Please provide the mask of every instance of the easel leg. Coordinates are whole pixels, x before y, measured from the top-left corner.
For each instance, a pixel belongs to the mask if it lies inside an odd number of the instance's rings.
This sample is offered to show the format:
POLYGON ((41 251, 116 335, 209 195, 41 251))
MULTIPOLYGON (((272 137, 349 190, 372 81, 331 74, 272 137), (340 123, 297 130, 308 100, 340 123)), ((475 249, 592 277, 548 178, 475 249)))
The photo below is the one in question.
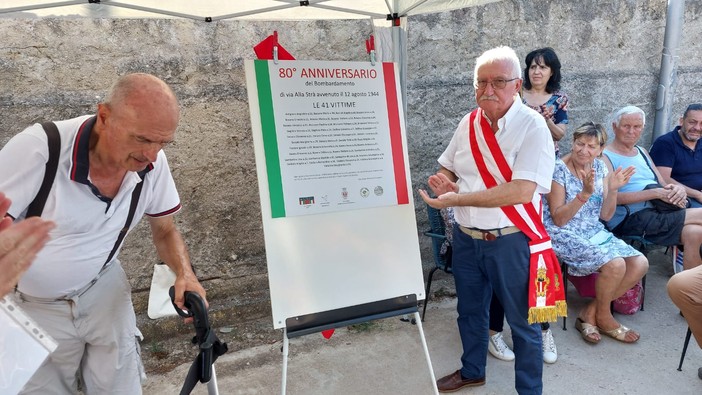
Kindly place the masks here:
POLYGON ((287 370, 288 354, 289 340, 287 336, 287 332, 285 328, 283 330, 283 364, 282 373, 281 394, 286 395, 286 386, 287 370))
POLYGON ((418 311, 414 313, 417 327, 419 331, 421 340, 423 347, 428 366, 432 383, 434 390, 434 394, 437 395, 439 394, 437 385, 435 375, 433 371, 433 367, 431 361, 428 348, 423 330, 421 319, 419 312, 418 311))
POLYGON ((218 386, 216 376, 215 368, 214 364, 212 364, 211 369, 211 378, 207 385, 208 389, 208 395, 219 395, 218 386))

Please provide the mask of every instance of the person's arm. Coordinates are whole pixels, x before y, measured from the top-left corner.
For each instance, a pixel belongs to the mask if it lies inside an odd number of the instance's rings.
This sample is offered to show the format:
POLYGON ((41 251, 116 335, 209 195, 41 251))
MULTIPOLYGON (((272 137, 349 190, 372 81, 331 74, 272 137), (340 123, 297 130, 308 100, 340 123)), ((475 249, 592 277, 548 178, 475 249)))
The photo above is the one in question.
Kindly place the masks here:
MULTIPOLYGON (((583 189, 576 194, 576 198, 566 203, 566 192, 564 186, 558 183, 556 180, 552 181, 551 190, 546 196, 552 218, 555 225, 561 227, 571 220, 583 206, 594 192, 595 184, 595 170, 591 168, 586 171, 578 171, 578 177, 583 180, 583 189)), ((559 178, 556 174, 553 178, 559 178)))
POLYGON ((560 92, 556 94, 556 107, 553 116, 546 117, 546 122, 552 137, 554 141, 560 141, 564 136, 566 132, 568 120, 568 96, 560 92))
POLYGON ((455 206, 489 207, 497 207, 508 206, 527 203, 531 201, 536 190, 536 183, 532 181, 517 179, 494 187, 489 189, 475 192, 459 193, 452 191, 440 195, 436 198, 432 198, 422 189, 419 190, 420 195, 424 201, 432 207, 439 209, 455 206))
POLYGON ((153 241, 159 256, 163 262, 169 266, 176 274, 175 287, 175 303, 179 308, 184 309, 184 291, 190 291, 195 292, 199 294, 207 305, 206 296, 206 292, 198 280, 192 268, 186 246, 180 233, 177 229, 174 220, 172 216, 162 216, 160 217, 149 217, 149 221, 151 228, 153 241))
POLYGON ((584 203, 578 199, 574 199, 570 202, 565 202, 566 195, 564 187, 553 180, 550 192, 545 195, 549 206, 551 216, 555 225, 562 228, 568 221, 574 217, 577 212, 584 203))
POLYGON ((549 117, 545 118, 545 119, 551 135, 554 141, 560 141, 564 136, 566 132, 566 123, 561 123, 557 124, 549 117))
POLYGON ((635 172, 635 168, 631 166, 626 169, 621 169, 621 166, 613 172, 609 172, 605 178, 603 184, 603 201, 600 216, 601 220, 608 221, 612 218, 616 210, 618 191, 619 188, 627 184, 632 176, 635 172))
MULTIPOLYGON (((663 198, 661 199, 672 204, 678 205, 684 208, 687 203, 687 194, 684 187, 681 184, 669 183, 663 178, 662 174, 658 171, 655 165, 650 168, 655 174, 657 180, 661 180, 663 183, 663 188, 656 188, 658 189, 662 189, 663 198)), ((641 147, 641 151, 646 157, 649 164, 654 164, 653 160, 645 149, 641 147)))
POLYGON ((656 166, 657 170, 661 176, 661 180, 666 184, 676 184, 682 187, 685 191, 688 196, 702 202, 702 191, 696 190, 685 185, 677 181, 671 177, 672 171, 672 167, 660 166, 656 166))
MULTIPOLYGON (((673 204, 679 204, 686 200, 679 197, 684 194, 684 189, 673 184, 669 184, 661 188, 644 189, 644 190, 633 192, 619 192, 618 191, 616 205, 625 205, 648 201, 654 199, 660 199, 673 204), (676 197, 676 202, 671 201, 671 197, 676 197)), ((613 167, 608 157, 604 154, 603 159, 608 168, 609 172, 613 172, 613 167)), ((660 179, 660 175, 657 171, 655 167, 653 167, 654 175, 660 179)), ((645 150, 642 149, 642 150, 646 156, 645 150)))

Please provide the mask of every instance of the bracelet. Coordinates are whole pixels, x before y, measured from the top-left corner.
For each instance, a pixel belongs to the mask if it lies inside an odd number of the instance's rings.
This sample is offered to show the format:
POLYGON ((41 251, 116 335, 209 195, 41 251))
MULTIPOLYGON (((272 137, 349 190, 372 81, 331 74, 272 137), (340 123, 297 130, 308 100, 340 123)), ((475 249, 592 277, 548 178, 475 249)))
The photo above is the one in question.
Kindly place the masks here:
POLYGON ((585 204, 588 200, 589 199, 583 199, 580 195, 580 193, 577 193, 576 195, 577 201, 578 199, 581 203, 585 204))

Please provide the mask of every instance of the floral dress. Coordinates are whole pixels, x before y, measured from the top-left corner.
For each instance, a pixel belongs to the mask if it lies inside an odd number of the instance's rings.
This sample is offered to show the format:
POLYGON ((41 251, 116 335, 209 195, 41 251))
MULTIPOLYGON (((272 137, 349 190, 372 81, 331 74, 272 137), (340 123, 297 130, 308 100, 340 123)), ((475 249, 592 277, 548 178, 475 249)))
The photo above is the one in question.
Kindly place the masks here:
MULTIPOLYGON (((603 161, 595 159, 593 165, 595 169, 595 190, 588 200, 578 211, 563 227, 559 227, 554 224, 546 198, 544 196, 544 224, 552 240, 553 249, 557 256, 568 264, 570 276, 586 276, 595 272, 606 263, 617 257, 628 257, 641 255, 641 253, 606 230, 599 218, 603 202, 603 183, 608 171, 603 161)), ((570 172, 563 160, 558 159, 556 163, 553 180, 564 187, 566 194, 565 201, 570 203, 583 188, 582 181, 570 172)))
MULTIPOLYGON (((545 103, 537 106, 532 106, 527 103, 526 100, 522 98, 522 102, 530 108, 551 119, 556 125, 561 124, 568 124, 568 98, 566 94, 556 90, 552 95, 545 103)), ((559 149, 558 142, 554 141, 554 145, 556 157, 559 157, 559 149)))

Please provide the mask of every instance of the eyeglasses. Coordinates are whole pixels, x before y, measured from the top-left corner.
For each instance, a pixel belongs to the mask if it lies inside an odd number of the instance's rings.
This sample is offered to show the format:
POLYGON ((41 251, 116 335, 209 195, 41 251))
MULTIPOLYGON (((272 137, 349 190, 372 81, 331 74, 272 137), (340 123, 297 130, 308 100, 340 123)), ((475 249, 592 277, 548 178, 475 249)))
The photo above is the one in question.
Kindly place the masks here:
POLYGON ((497 90, 505 88, 507 83, 521 78, 518 77, 506 80, 504 79, 495 79, 491 81, 479 80, 474 83, 474 88, 479 89, 485 89, 488 83, 490 83, 493 89, 497 90))

